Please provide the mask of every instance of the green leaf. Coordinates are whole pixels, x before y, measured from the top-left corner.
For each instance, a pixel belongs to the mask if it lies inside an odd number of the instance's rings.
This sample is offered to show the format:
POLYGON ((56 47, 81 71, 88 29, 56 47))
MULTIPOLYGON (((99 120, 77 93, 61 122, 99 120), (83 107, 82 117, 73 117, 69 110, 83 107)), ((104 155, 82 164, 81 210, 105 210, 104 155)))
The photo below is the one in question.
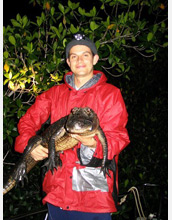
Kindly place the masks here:
POLYGON ((100 45, 100 41, 96 41, 95 44, 97 49, 99 49, 100 45))
POLYGON ((60 38, 60 34, 58 30, 55 26, 51 26, 50 29, 55 33, 57 33, 55 34, 59 37, 57 38, 60 38))
POLYGON ((124 68, 125 70, 124 65, 125 64, 118 64, 118 65, 122 71, 123 72, 124 72, 124 68))
POLYGON ((41 14, 42 21, 45 21, 46 19, 45 13, 43 11, 41 14))
POLYGON ((124 18, 125 24, 127 22, 128 18, 128 13, 126 13, 126 16, 125 14, 124 18))
POLYGON ((24 16, 22 20, 23 22, 23 27, 25 27, 28 22, 28 20, 27 16, 24 16))
POLYGON ((129 15, 129 17, 130 15, 133 20, 135 17, 135 11, 132 12, 130 12, 129 15))
POLYGON ((59 27, 58 29, 60 33, 63 31, 63 24, 61 23, 60 22, 59 27))
POLYGON ((100 26, 96 24, 95 21, 91 21, 90 26, 90 27, 93 32, 95 30, 100 26))
POLYGON ((66 37, 63 41, 63 46, 66 47, 67 38, 66 40, 66 37))
POLYGON ((69 0, 68 3, 69 8, 73 10, 74 10, 78 7, 80 3, 79 2, 75 4, 76 3, 73 3, 69 0))
POLYGON ((96 16, 96 8, 95 5, 91 11, 90 9, 90 13, 93 17, 96 16))
POLYGON ((68 6, 72 9, 73 9, 72 4, 73 3, 69 0, 68 2, 68 6))
POLYGON ((73 34, 79 31, 79 30, 78 26, 76 29, 73 24, 71 24, 70 29, 70 30, 73 34))
POLYGON ((17 14, 16 17, 17 21, 21 22, 22 19, 21 18, 20 14, 17 14))
POLYGON ((11 78, 14 79, 19 78, 17 77, 21 74, 19 73, 18 73, 11 78))
POLYGON ((41 17, 37 17, 37 25, 40 27, 43 21, 41 17))
POLYGON ((21 24, 14 19, 11 19, 11 22, 14 27, 22 27, 21 24))
POLYGON ((158 25, 156 23, 153 27, 153 33, 157 33, 156 32, 158 28, 158 25))
POLYGON ((58 7, 60 11, 64 14, 64 7, 60 2, 58 6, 58 7))
POLYGON ((147 36, 147 41, 151 41, 153 37, 153 33, 151 32, 149 32, 147 36))
POLYGON ((110 26, 110 16, 108 16, 106 22, 108 27, 109 24, 110 26))
POLYGON ((124 186, 126 189, 127 185, 128 187, 129 181, 127 178, 124 182, 124 186))
POLYGON ((145 21, 143 21, 140 25, 140 29, 143 29, 145 26, 147 22, 145 21))
POLYGON ((57 42, 55 41, 53 45, 53 50, 56 50, 57 48, 57 42))
POLYGON ((19 59, 17 57, 15 60, 15 64, 18 65, 19 63, 19 59))
POLYGON ((162 22, 161 25, 162 28, 165 28, 166 26, 165 22, 162 22))
POLYGON ((16 45, 16 41, 14 37, 13 36, 9 36, 9 40, 11 44, 15 46, 16 45))
POLYGON ((5 73, 4 76, 8 79, 10 79, 9 73, 5 73))
POLYGON ((55 10, 55 8, 53 6, 51 9, 51 15, 54 16, 55 10))
POLYGON ((84 16, 85 14, 85 9, 83 9, 80 7, 79 6, 78 11, 79 13, 84 16))
POLYGON ((102 9, 100 10, 104 10, 105 7, 103 3, 100 8, 102 9))
POLYGON ((71 10, 69 9, 71 8, 67 7, 64 12, 64 14, 66 14, 71 10))
POLYGON ((9 79, 6 79, 3 84, 6 85, 8 83, 9 79))
POLYGON ((118 0, 118 2, 122 3, 120 4, 128 5, 128 3, 124 0, 118 0))
POLYGON ((163 47, 167 47, 168 46, 168 42, 165 42, 163 45, 163 47))
POLYGON ((132 36, 132 41, 135 42, 136 40, 135 36, 132 36))
POLYGON ((9 53, 7 52, 9 51, 5 51, 3 54, 5 58, 8 58, 9 53))

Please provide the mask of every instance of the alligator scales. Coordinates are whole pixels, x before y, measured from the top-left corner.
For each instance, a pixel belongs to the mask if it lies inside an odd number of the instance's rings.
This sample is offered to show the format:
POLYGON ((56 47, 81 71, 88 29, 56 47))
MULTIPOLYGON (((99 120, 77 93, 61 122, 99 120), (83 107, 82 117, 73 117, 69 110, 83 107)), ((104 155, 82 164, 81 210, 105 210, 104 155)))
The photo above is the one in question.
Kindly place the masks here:
POLYGON ((95 112, 91 108, 87 107, 83 108, 78 108, 74 107, 70 114, 60 119, 52 124, 40 135, 36 135, 31 138, 30 139, 21 159, 21 160, 15 167, 12 173, 9 177, 3 188, 3 194, 5 194, 11 190, 19 181, 22 181, 27 174, 38 162, 34 160, 31 156, 31 152, 39 145, 49 149, 49 155, 48 159, 46 163, 47 170, 51 170, 52 173, 58 166, 61 166, 60 153, 61 152, 68 149, 73 148, 78 142, 77 140, 71 137, 71 134, 88 135, 94 134, 97 135, 102 145, 103 151, 103 158, 101 161, 101 171, 103 171, 105 176, 106 172, 109 176, 108 170, 106 166, 107 156, 108 149, 106 137, 105 137, 104 133, 99 125, 99 121, 97 116, 95 112))

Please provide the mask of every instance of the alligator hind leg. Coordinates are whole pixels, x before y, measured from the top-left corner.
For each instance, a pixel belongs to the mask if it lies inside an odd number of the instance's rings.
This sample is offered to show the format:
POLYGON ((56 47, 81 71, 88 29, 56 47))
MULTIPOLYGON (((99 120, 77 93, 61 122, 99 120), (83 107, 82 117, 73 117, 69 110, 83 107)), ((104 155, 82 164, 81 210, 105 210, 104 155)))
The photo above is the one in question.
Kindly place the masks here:
POLYGON ((36 148, 40 143, 41 145, 42 138, 39 136, 35 136, 31 138, 30 138, 28 142, 28 144, 24 151, 23 155, 20 162, 17 164, 12 175, 13 178, 16 182, 17 183, 21 182, 23 186, 24 182, 24 179, 28 180, 27 175, 27 174, 37 163, 37 161, 36 161, 32 158, 30 154, 32 150, 36 148))

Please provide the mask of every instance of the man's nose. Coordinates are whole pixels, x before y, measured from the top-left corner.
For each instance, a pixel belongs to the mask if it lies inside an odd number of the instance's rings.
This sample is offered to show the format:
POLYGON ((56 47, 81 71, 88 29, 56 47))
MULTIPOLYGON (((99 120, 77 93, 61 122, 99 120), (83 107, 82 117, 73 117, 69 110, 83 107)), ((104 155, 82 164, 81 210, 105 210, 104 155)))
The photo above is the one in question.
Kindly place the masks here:
POLYGON ((82 62, 83 61, 83 57, 82 56, 78 56, 78 62, 82 62))

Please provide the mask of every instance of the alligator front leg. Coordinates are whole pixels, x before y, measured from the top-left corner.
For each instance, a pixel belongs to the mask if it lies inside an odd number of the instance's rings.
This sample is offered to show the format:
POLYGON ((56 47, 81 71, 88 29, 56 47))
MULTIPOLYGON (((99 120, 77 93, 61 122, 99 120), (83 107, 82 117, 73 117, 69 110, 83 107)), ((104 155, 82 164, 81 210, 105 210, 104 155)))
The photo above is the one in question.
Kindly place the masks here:
POLYGON ((106 175, 106 174, 110 177, 111 177, 108 170, 107 164, 108 150, 108 146, 106 137, 101 127, 99 125, 98 131, 97 129, 97 134, 100 141, 102 145, 103 150, 103 154, 102 165, 101 170, 104 174, 105 177, 106 175))
POLYGON ((56 145, 58 145, 58 140, 63 137, 66 132, 65 128, 63 127, 62 127, 57 131, 56 132, 56 133, 52 135, 48 144, 49 154, 48 160, 46 161, 45 166, 47 167, 47 171, 50 170, 51 170, 52 174, 54 173, 54 167, 57 171, 57 167, 62 165, 60 158, 60 157, 59 153, 61 152, 56 151, 56 145))

